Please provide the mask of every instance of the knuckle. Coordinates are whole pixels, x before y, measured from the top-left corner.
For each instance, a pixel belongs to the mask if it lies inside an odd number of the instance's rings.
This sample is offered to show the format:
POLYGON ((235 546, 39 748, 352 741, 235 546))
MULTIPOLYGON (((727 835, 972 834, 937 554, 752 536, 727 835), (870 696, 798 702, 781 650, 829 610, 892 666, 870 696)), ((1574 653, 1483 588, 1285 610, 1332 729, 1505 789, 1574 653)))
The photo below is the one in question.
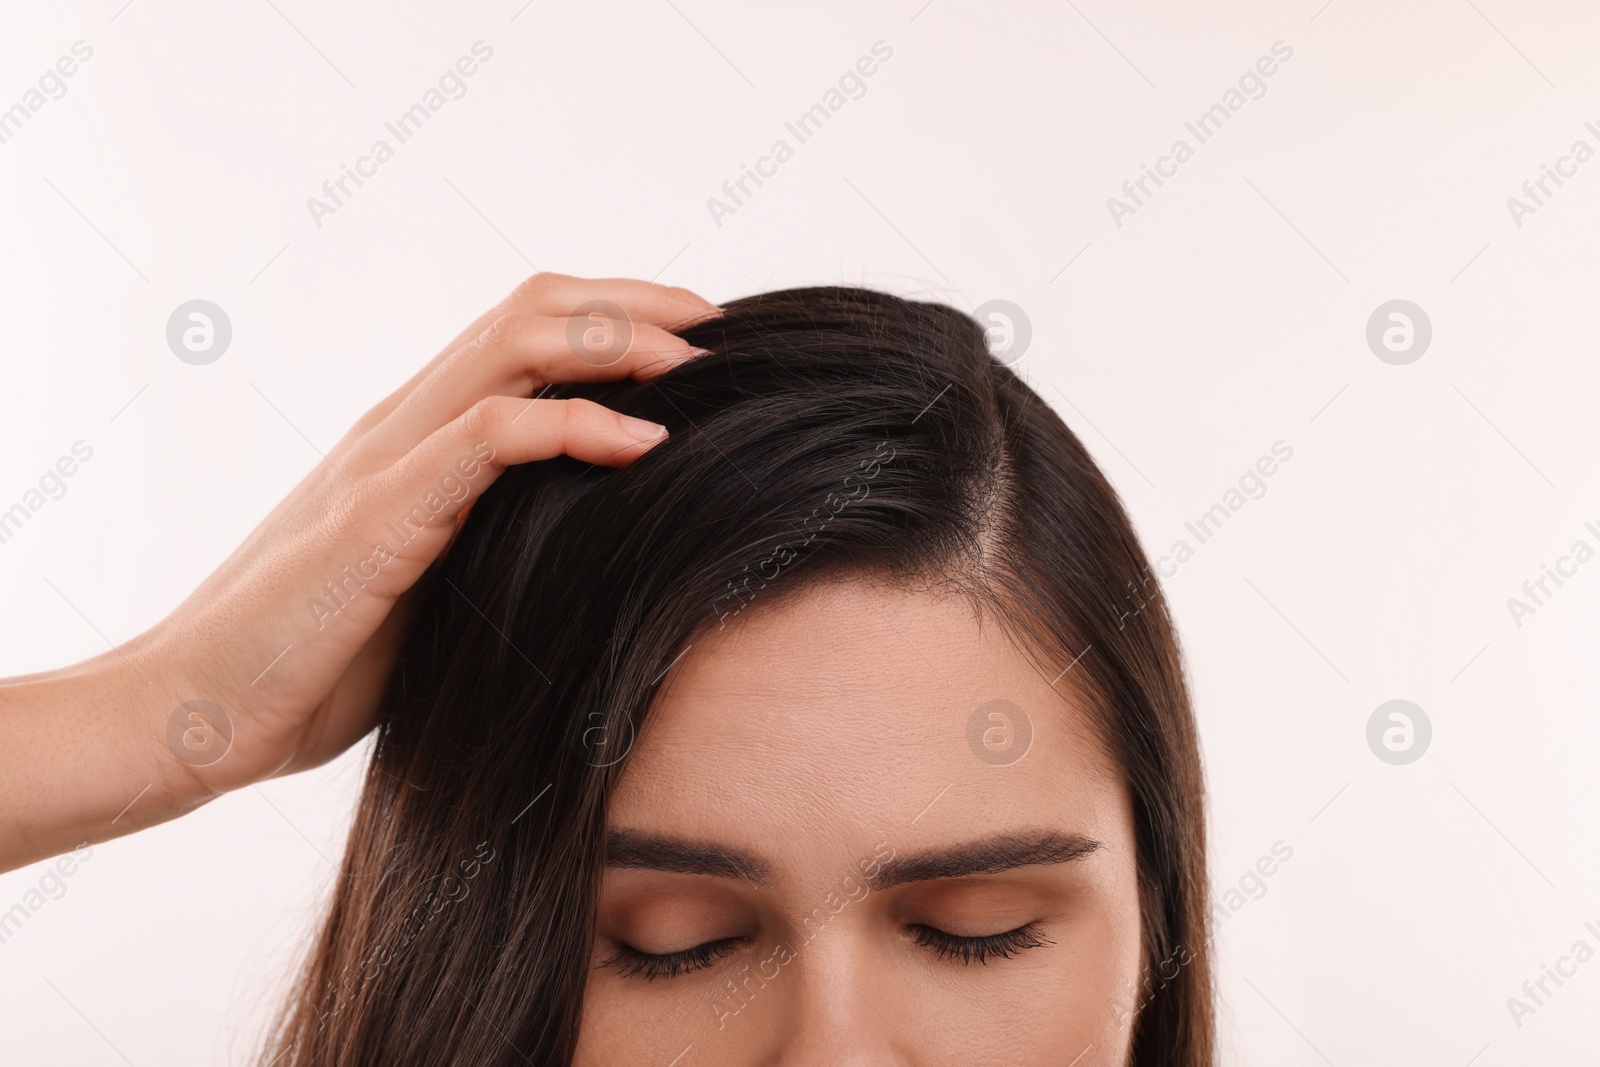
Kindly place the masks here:
POLYGON ((591 432, 601 424, 602 417, 607 410, 604 406, 592 400, 574 397, 562 400, 562 432, 569 440, 587 432, 591 432))
POLYGON ((377 510, 375 504, 378 493, 371 479, 361 479, 328 502, 325 517, 329 528, 341 534, 358 527, 361 522, 377 510))
POLYGON ((505 418, 503 405, 499 403, 502 397, 487 397, 478 401, 466 410, 461 417, 461 429, 466 436, 472 438, 495 437, 505 418))
POLYGON ((556 272, 540 271, 530 276, 518 287, 520 291, 536 293, 543 292, 560 285, 571 280, 570 276, 556 272))
POLYGON ((336 449, 354 449, 364 437, 381 422, 386 412, 379 407, 374 407, 369 409, 359 418, 355 421, 336 445, 336 449))
POLYGON ((568 436, 584 422, 584 406, 591 403, 579 398, 566 398, 556 402, 554 416, 557 421, 557 425, 564 436, 568 436))
POLYGON ((513 346, 524 340, 529 334, 533 316, 515 312, 502 315, 493 320, 480 337, 477 345, 483 349, 513 346))

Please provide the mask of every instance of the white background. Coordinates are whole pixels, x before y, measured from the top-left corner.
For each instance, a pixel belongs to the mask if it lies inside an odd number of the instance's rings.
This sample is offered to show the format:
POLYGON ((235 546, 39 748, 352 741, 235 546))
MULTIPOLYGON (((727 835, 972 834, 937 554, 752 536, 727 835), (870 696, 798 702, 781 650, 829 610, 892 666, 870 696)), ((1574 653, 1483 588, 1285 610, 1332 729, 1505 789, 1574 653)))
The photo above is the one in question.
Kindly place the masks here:
MULTIPOLYGON (((1600 562, 1588 563, 1519 628, 1505 602, 1600 522, 1595 305, 1600 160, 1588 163, 1518 228, 1505 202, 1600 119, 1599 16, 1578 3, 1447 0, 1194 4, 906 2, 755 5, 709 0, 439 4, 114 1, 10 6, 0 38, 0 108, 11 105, 80 38, 94 55, 0 152, 0 510, 81 439, 94 455, 0 552, 0 675, 43 670, 89 656, 154 624, 214 568, 360 414, 533 269, 655 278, 722 300, 769 288, 845 280, 972 307, 998 297, 1026 309, 1035 337, 1019 367, 1082 437, 1119 489, 1152 555, 1161 555, 1279 439, 1294 456, 1167 584, 1192 671, 1210 787, 1213 885, 1226 890, 1280 839, 1294 855, 1219 932, 1220 1021, 1227 1064, 1488 1066, 1590 1060, 1600 1008, 1600 961, 1589 962, 1519 1028, 1505 1002, 1600 922, 1595 648, 1600 562), (316 226, 306 204, 479 39, 494 57, 343 206, 316 226), (746 204, 717 224, 705 204, 811 106, 879 39, 894 55, 746 204), (182 364, 165 345, 168 314, 191 298, 215 300, 233 321, 232 348, 211 366, 182 364), (1368 315, 1394 297, 1417 302, 1433 322, 1432 347, 1407 367, 1380 362, 1364 340, 1368 315), (1364 738, 1371 711, 1394 697, 1420 704, 1435 730, 1427 754, 1407 767, 1381 763, 1364 738), (1183 130, 1280 39, 1294 54, 1207 144, 1183 130), (1183 136, 1196 156, 1119 228, 1105 201, 1183 136)), ((174 823, 104 845, 0 951, 0 1059, 7 1063, 180 1065, 241 1062, 301 948, 341 851, 365 748, 322 770, 240 791, 174 823)), ((38 884, 37 866, 0 877, 0 911, 38 884)))

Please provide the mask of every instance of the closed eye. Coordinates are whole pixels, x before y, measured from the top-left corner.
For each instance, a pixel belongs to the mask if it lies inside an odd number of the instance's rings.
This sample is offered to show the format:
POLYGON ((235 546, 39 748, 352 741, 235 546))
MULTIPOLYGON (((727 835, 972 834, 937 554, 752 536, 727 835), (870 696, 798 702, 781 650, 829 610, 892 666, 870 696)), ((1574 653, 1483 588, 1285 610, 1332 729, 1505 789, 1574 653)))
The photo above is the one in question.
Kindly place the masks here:
POLYGON ((965 966, 975 961, 985 965, 990 957, 1009 959, 1018 952, 1055 943, 1042 936, 1038 922, 1033 922, 1009 931, 991 935, 971 936, 954 935, 925 924, 912 924, 913 939, 920 945, 933 951, 939 959, 957 959, 965 966))
POLYGON ((661 954, 646 953, 625 944, 619 944, 616 953, 602 962, 600 966, 615 967, 623 977, 643 977, 647 982, 660 978, 673 978, 712 966, 717 960, 736 950, 744 938, 723 938, 683 950, 661 954))

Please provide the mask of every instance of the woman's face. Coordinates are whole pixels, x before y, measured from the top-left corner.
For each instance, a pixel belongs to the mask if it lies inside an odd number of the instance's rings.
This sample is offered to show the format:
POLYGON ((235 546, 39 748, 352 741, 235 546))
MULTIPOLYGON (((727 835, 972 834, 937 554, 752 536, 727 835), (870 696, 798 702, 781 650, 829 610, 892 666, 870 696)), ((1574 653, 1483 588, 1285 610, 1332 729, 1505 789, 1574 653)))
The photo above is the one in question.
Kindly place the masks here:
POLYGON ((819 584, 786 603, 754 604, 720 632, 695 641, 672 669, 610 804, 610 845, 577 1058, 581 1067, 617 1065, 1042 1065, 1119 1067, 1126 1062, 1140 967, 1140 922, 1132 815, 1125 782, 1100 749, 1067 674, 1053 687, 989 621, 981 628, 968 603, 859 581, 819 584))

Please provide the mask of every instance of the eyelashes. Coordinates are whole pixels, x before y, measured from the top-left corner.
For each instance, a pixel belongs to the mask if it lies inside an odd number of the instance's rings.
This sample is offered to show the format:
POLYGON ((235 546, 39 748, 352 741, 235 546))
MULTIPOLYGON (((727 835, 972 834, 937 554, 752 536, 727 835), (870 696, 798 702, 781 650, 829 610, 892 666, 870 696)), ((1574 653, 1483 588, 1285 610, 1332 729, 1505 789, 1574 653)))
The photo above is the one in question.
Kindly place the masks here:
POLYGON ((734 951, 744 938, 726 938, 679 951, 662 954, 647 953, 619 943, 618 950, 613 956, 602 962, 601 966, 615 967, 623 977, 639 976, 650 982, 658 978, 671 978, 709 967, 722 957, 734 951))
MULTIPOLYGON (((976 962, 984 965, 992 956, 1008 960, 1020 951, 1055 944, 1043 936, 1036 922, 994 935, 957 936, 924 924, 911 925, 915 944, 932 951, 938 960, 957 960, 964 966, 976 962)), ((735 951, 746 938, 725 938, 671 953, 659 954, 646 953, 624 944, 619 944, 616 952, 600 964, 604 967, 615 967, 622 977, 643 977, 647 982, 660 978, 673 978, 710 967, 723 957, 735 951)))
POLYGON ((984 965, 990 957, 1009 959, 1018 952, 1053 944, 1040 933, 1037 923, 1030 923, 1021 927, 997 934, 971 937, 953 935, 927 925, 916 924, 912 927, 916 943, 935 952, 939 959, 958 959, 964 966, 975 961, 984 965))

